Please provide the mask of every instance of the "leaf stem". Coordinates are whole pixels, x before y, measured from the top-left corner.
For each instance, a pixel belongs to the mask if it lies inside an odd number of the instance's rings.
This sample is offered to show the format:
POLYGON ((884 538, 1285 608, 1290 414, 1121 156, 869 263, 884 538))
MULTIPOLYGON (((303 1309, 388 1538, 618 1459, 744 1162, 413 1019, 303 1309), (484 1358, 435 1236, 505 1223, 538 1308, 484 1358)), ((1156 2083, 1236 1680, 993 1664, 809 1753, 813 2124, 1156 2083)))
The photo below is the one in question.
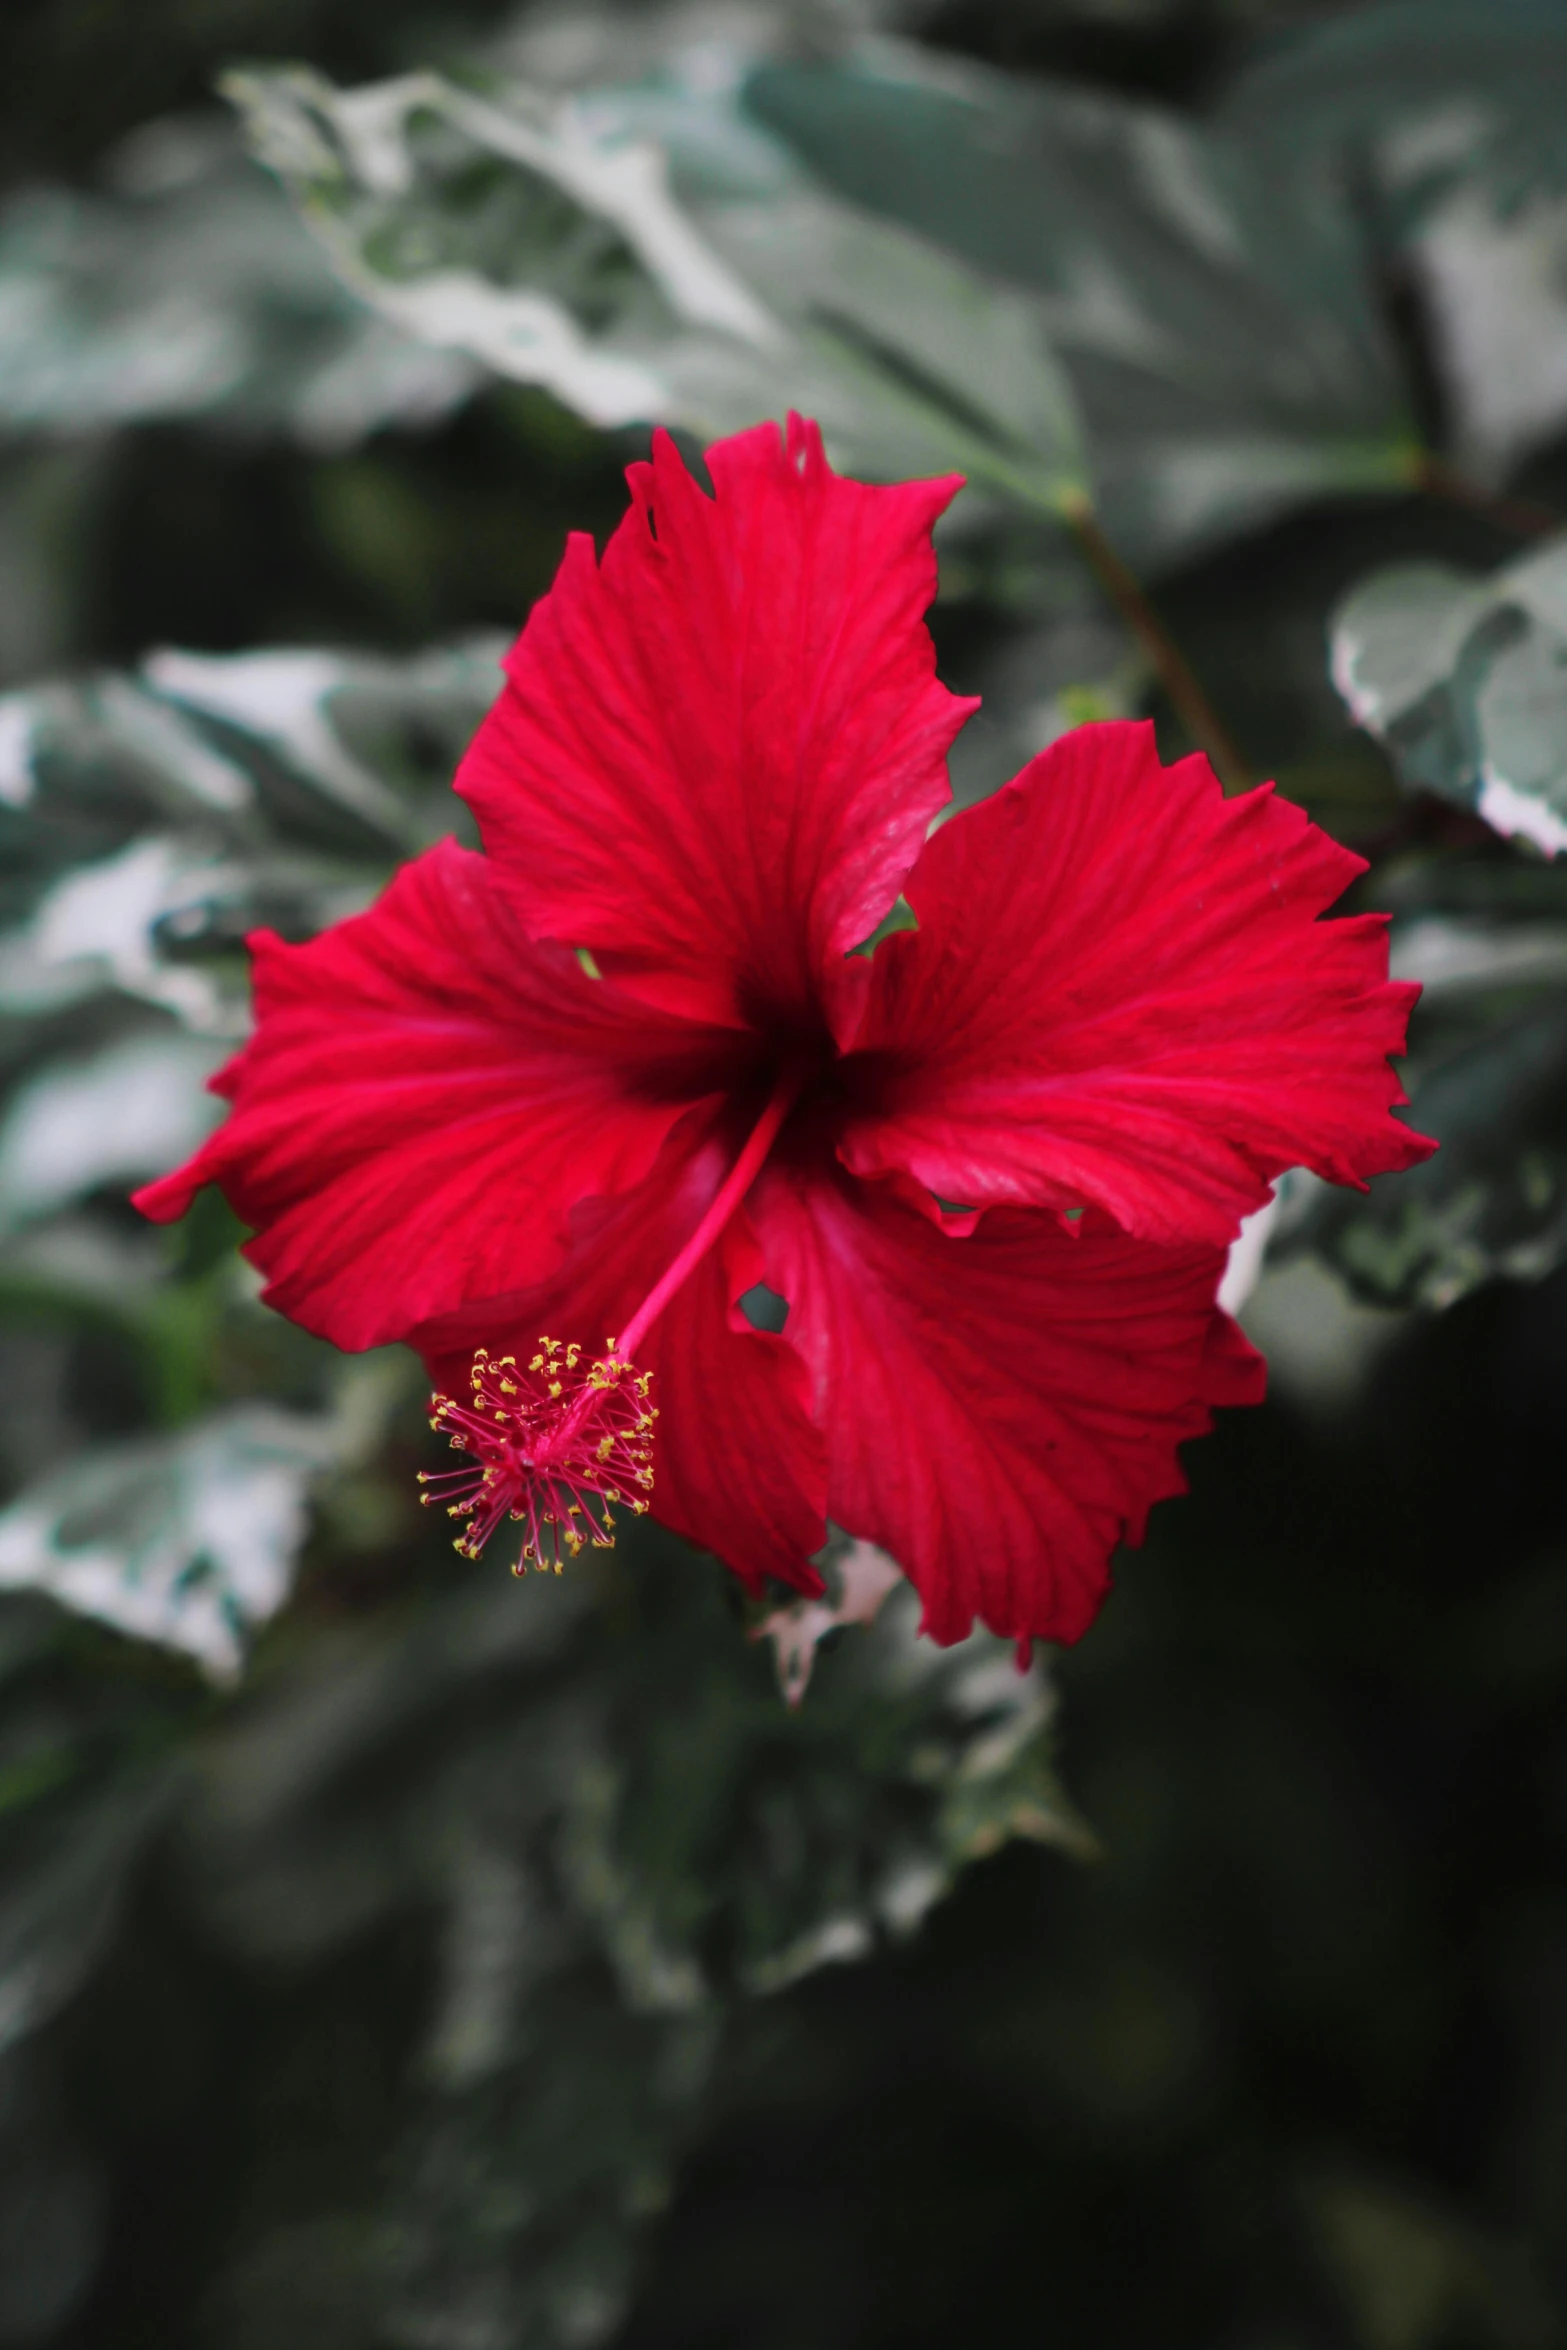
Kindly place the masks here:
POLYGON ((1567 517, 1535 502, 1495 493, 1474 481, 1441 458, 1423 451, 1416 467, 1416 485, 1421 492, 1490 519, 1509 533, 1526 538, 1542 537, 1567 529, 1567 517))
POLYGON ((1233 792, 1249 788, 1255 779, 1235 742, 1180 648, 1170 637, 1142 587, 1103 530, 1091 506, 1085 499, 1069 502, 1063 510, 1085 556, 1144 651, 1171 704, 1192 737, 1208 757, 1227 789, 1233 792))

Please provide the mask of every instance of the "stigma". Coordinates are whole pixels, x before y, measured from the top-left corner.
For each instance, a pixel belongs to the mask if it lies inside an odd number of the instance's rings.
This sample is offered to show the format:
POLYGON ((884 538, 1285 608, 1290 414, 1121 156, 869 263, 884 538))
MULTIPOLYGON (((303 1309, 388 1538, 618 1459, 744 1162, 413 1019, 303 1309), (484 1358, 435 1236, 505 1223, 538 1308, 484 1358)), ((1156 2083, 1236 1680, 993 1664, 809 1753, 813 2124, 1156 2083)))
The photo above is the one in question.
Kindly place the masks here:
POLYGON ((444 1473, 420 1472, 421 1500, 465 1522, 453 1545, 462 1556, 477 1558, 503 1519, 521 1523, 524 1532, 515 1574, 534 1568, 556 1572, 585 1547, 613 1546, 616 1507, 644 1515, 653 1481, 652 1450, 656 1409, 647 1401, 651 1380, 610 1340, 604 1355, 583 1365, 583 1348, 544 1336, 527 1364, 510 1355, 495 1359, 481 1347, 472 1363, 470 1400, 462 1403, 438 1393, 431 1398, 430 1424, 472 1463, 444 1473))

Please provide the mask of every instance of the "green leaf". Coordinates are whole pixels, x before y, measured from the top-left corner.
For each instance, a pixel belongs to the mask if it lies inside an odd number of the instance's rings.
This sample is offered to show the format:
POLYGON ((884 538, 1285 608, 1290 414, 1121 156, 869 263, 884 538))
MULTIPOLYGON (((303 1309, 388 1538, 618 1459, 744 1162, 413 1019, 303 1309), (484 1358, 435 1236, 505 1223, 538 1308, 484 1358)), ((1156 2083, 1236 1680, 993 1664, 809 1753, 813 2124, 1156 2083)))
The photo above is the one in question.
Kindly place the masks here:
MULTIPOLYGON (((1493 1277, 1539 1280, 1567 1259, 1567 997, 1558 985, 1524 1011, 1488 1021, 1473 1041, 1417 1070, 1410 1084, 1409 1122, 1441 1145, 1434 1158, 1396 1177, 1376 1178, 1365 1196, 1318 1184, 1302 1184, 1279 1254, 1310 1247, 1331 1263, 1360 1295, 1377 1304, 1446 1307, 1493 1277)), ((1519 982, 1518 960, 1501 957, 1490 966, 1489 983, 1506 988, 1519 982)), ((1558 973, 1567 946, 1566 926, 1551 942, 1558 973)))
POLYGON ((398 857, 453 829, 463 815, 449 788, 451 772, 497 687, 500 640, 483 636, 398 661, 296 647, 227 657, 168 650, 150 656, 136 676, 104 674, 80 684, 47 684, 0 698, 0 840, 6 852, 0 904, 11 924, 0 932, 0 1014, 41 1015, 112 990, 159 1006, 199 1033, 235 1038, 247 1025, 243 935, 263 923, 297 937, 364 906, 398 857))
POLYGON ((682 2012, 904 1935, 950 1884, 963 1859, 1017 1834, 1074 1844, 1081 1834, 1047 1776, 1050 1705, 1042 1668, 1019 1674, 1011 1645, 981 1633, 947 1651, 916 1637, 918 1601, 901 1579, 872 1624, 850 1623, 816 1664, 808 1703, 792 1711, 781 1699, 770 1660, 744 1638, 719 1572, 653 1526, 624 1534, 597 1610, 581 1576, 496 1581, 488 1569, 452 1598, 427 1604, 418 1621, 368 1630, 326 1665, 275 1681, 214 1765, 201 1868, 214 1914, 242 1942, 268 1948, 326 1947, 398 1899, 397 1882, 438 1881, 472 1830, 526 1856, 540 1838, 569 1909, 638 2007, 682 2012), (374 1758, 419 1748, 419 1783, 380 1775, 374 1758), (255 1910, 239 1889, 258 1870, 270 1890, 255 1910), (359 1694, 342 1705, 345 1673, 359 1694))
MULTIPOLYGON (((325 1383, 320 1352, 199 1257, 201 1217, 168 1241, 126 1228, 123 1191, 186 1158, 221 1114, 205 1082, 249 1024, 242 936, 261 921, 300 937, 369 901, 399 853, 449 828, 459 810, 448 788, 451 769, 495 689, 497 643, 487 638, 398 662, 292 650, 249 656, 152 655, 139 674, 33 688, 0 704, 10 929, 0 933, 0 1300, 27 1347, 63 1347, 62 1379, 122 1397, 108 1426, 123 1429, 126 1390, 167 1426, 243 1385, 276 1381, 292 1403, 315 1405, 325 1383)), ((0 1519, 0 1582, 36 1586, 139 1637, 189 1652, 216 1676, 237 1672, 245 1639, 287 1596, 304 1527, 305 1488, 318 1470, 357 1458, 351 1417, 369 1392, 356 1375, 315 1418, 258 1404, 119 1449, 94 1447, 101 1416, 51 1405, 40 1432, 68 1464, 23 1492, 0 1519), (104 1524, 85 1531, 80 1509, 97 1495, 104 1524)), ((223 1227, 222 1264, 233 1267, 233 1230, 223 1227)))
POLYGON ((600 1968, 583 1962, 554 1969, 534 1989, 503 2057, 480 2076, 413 2103, 396 2155, 387 2235, 395 2249, 387 2287, 395 2340, 525 2343, 547 2350, 605 2342, 623 2320, 639 2277, 645 2236, 674 2193, 679 2160, 694 2134, 718 2047, 716 2018, 640 2014, 627 2009, 600 1968))
MULTIPOLYGON (((1011 1644, 980 1634, 946 1652, 917 1637, 918 1600, 881 1554, 852 1543, 827 1562, 834 1579, 870 1566, 864 1595, 825 1613, 810 1603, 769 1627, 782 1649, 842 1625, 841 1645, 815 1666, 807 1701, 782 1714, 766 1672, 746 1670, 712 1586, 690 1588, 683 1605, 640 1615, 640 1672, 622 1685, 591 1764, 575 1772, 566 1820, 566 1863, 577 1897, 595 1917, 626 1997, 636 2005, 694 2005, 724 1990, 773 1990, 824 1963, 858 1957, 913 1930, 950 1887, 962 1862, 1019 1834, 1074 1845, 1079 1833, 1043 1765, 1050 1709, 1042 1677, 1017 1672, 1011 1644)), ((785 1687, 798 1696, 800 1675, 785 1671, 785 1687)))
POLYGON ((1356 162, 1373 171, 1396 228, 1417 222, 1459 185, 1479 178, 1504 209, 1543 188, 1567 190, 1567 147, 1558 95, 1567 61, 1567 24, 1552 0, 1386 0, 1286 32, 1231 81, 1220 116, 1301 172, 1322 183, 1356 162))
POLYGON ((1420 228, 1406 267, 1422 288, 1448 408, 1447 436, 1459 465, 1482 485, 1501 482, 1522 461, 1560 437, 1567 403, 1567 196, 1539 197, 1513 212, 1499 211, 1493 191, 1483 182, 1459 187, 1420 228))
POLYGON ((247 877, 242 866, 189 839, 157 834, 141 837, 110 858, 69 869, 46 890, 29 925, 0 939, 0 1012, 24 1014, 82 1001, 111 988, 161 1007, 198 1032, 237 1038, 247 1026, 247 1007, 237 988, 224 988, 214 971, 172 961, 159 950, 162 936, 188 936, 244 900, 247 877))
POLYGON ((0 2331, 14 2340, 36 2342, 51 2336, 75 2314, 88 2291, 104 2251, 108 2215, 103 2170, 80 2129, 43 2050, 16 2048, 0 2060, 0 2175, 4 2196, 4 2263, 0 2270, 0 2331))
POLYGON ((1461 2337, 1521 2344, 1546 2340, 1555 2320, 1547 2290, 1509 2238, 1480 2226, 1418 2178, 1400 2178, 1362 2162, 1320 2157, 1304 2166, 1297 2194, 1315 2264, 1348 2317, 1355 2339, 1379 2350, 1461 2337))
POLYGON ((744 84, 744 105, 840 195, 898 221, 1031 300, 1070 379, 1085 426, 1095 505, 1118 545, 1139 567, 1169 561, 1317 495, 1395 486, 1410 480, 1413 444, 1395 357, 1366 282, 1353 225, 1342 203, 1299 204, 1284 177, 1241 140, 1208 133, 1173 114, 884 44, 847 66, 764 64, 744 84))
POLYGON ((25 191, 0 207, 0 434, 86 433, 153 420, 205 420, 284 432, 315 451, 344 448, 391 424, 426 428, 466 400, 481 377, 473 362, 405 335, 348 299, 274 186, 243 157, 223 117, 186 117, 149 125, 118 151, 113 163, 114 192, 94 196, 60 188, 25 191))
POLYGON ((176 1032, 138 1035, 82 1062, 50 1062, 14 1094, 0 1123, 0 1230, 15 1227, 71 1203, 103 1185, 127 1186, 167 1171, 198 1147, 221 1114, 205 1083, 224 1056, 221 1049, 176 1032))
POLYGON ((597 1593, 584 1573, 514 1582, 488 1565, 407 1616, 352 1626, 270 1672, 241 1715, 208 1742, 201 1799, 186 1823, 183 1876, 222 1943, 241 1957, 317 1965, 380 1922, 434 1905, 443 1917, 440 1978, 418 2078, 394 2154, 387 2222, 393 2326, 423 2339, 461 2336, 555 2346, 604 2339, 624 2307, 649 2223, 667 2198, 734 2005, 909 1936, 968 1862, 1015 1835, 1082 1844, 1049 1770, 1050 1693, 1042 1666, 1020 1675, 1009 1644, 982 1635, 945 1652, 916 1638, 917 1600, 881 1561, 882 1607, 853 1603, 850 1548, 826 1563, 842 1601, 801 1708, 785 1705, 768 1656, 746 1637, 720 1568, 643 1522, 612 1555, 597 1593))
POLYGON ((1391 0, 1391 4, 1347 10, 1278 42, 1232 84, 1221 119, 1310 203, 1336 204, 1352 186, 1386 267, 1415 277, 1431 322, 1457 453, 1472 471, 1494 478, 1559 429, 1567 403, 1567 145, 1559 96, 1567 66, 1567 22, 1554 0, 1391 0))
POLYGON ((1485 579, 1436 565, 1400 566, 1373 575, 1353 590, 1334 614, 1330 628, 1333 678, 1356 720, 1386 744, 1405 788, 1431 790, 1475 811, 1506 837, 1520 837, 1550 856, 1567 843, 1567 539, 1555 540, 1485 579))
MULTIPOLYGON (((10 2048, 51 2019, 89 1976, 111 1943, 127 1878, 153 1829, 167 1817, 176 1778, 171 1768, 158 1764, 127 1768, 98 1786, 36 1804, 0 1840, 0 2052, 10 2048)), ((51 1794, 47 1781, 39 1781, 35 1793, 51 1794)))
POLYGON ((597 92, 567 107, 515 82, 482 99, 430 73, 340 93, 316 74, 253 71, 228 80, 258 154, 281 174, 345 282, 406 330, 478 358, 499 374, 542 385, 597 424, 660 420, 716 435, 795 407, 820 419, 838 460, 862 472, 902 474, 959 468, 1006 500, 1055 513, 1084 490, 1073 403, 1033 301, 982 276, 933 242, 827 195, 713 89, 661 93, 651 115, 636 93, 597 92))
POLYGON ((153 1833, 168 1819, 183 1774, 171 1746, 192 1713, 186 1692, 166 1688, 136 1689, 119 1680, 105 1658, 95 1672, 72 1671, 61 1617, 36 1593, 0 1595, 0 1934, 0 2055, 55 2018, 111 1948, 129 1876, 153 1833))
POLYGON ((501 639, 476 639, 467 645, 435 650, 410 664, 350 656, 312 648, 288 648, 225 656, 166 651, 149 656, 142 675, 160 699, 215 726, 226 741, 280 769, 387 851, 411 852, 452 826, 454 808, 443 787, 473 725, 498 691, 501 639), (426 737, 415 765, 407 738, 416 724, 426 737), (364 752, 355 735, 368 738, 364 752))
POLYGON ((341 1427, 254 1403, 217 1413, 172 1437, 143 1439, 81 1455, 27 1489, 0 1514, 0 1589, 36 1589, 129 1635, 190 1654, 219 1681, 238 1675, 248 1634, 274 1614, 287 1596, 306 1527, 305 1496, 310 1479, 341 1456, 341 1427))
POLYGON ((1337 1269, 1364 1300, 1381 1305, 1445 1308, 1491 1278, 1540 1279, 1567 1258, 1567 1132, 1562 1109, 1567 1047, 1567 867, 1519 858, 1498 841, 1486 849, 1422 854, 1388 864, 1377 876, 1377 900, 1392 911, 1391 972, 1423 990, 1411 1026, 1411 1058, 1400 1071, 1412 1101, 1402 1116, 1441 1145, 1433 1158, 1399 1176, 1375 1179, 1366 1195, 1329 1186, 1298 1171, 1287 1177, 1269 1248, 1274 1260, 1312 1248, 1337 1269))

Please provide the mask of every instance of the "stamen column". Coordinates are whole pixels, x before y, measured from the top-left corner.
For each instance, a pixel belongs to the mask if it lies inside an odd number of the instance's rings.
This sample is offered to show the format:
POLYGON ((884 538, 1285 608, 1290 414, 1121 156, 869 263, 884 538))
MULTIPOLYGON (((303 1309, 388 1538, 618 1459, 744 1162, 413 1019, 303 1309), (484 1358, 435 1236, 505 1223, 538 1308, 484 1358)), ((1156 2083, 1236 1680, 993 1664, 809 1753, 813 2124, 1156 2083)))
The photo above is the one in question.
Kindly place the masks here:
POLYGON ((525 1527, 517 1574, 532 1565, 560 1571, 564 1555, 613 1544, 612 1503, 642 1515, 653 1483, 652 1444, 656 1409, 647 1400, 652 1374, 637 1372, 633 1356, 656 1320, 721 1233, 752 1185, 803 1087, 803 1072, 793 1068, 781 1074, 755 1127, 692 1234, 604 1355, 581 1370, 582 1347, 546 1337, 525 1367, 513 1355, 494 1360, 482 1348, 474 1359, 470 1403, 434 1396, 430 1424, 473 1458, 473 1466, 440 1474, 419 1473, 425 1503, 442 1503, 467 1525, 454 1546, 475 1558, 504 1517, 525 1527))

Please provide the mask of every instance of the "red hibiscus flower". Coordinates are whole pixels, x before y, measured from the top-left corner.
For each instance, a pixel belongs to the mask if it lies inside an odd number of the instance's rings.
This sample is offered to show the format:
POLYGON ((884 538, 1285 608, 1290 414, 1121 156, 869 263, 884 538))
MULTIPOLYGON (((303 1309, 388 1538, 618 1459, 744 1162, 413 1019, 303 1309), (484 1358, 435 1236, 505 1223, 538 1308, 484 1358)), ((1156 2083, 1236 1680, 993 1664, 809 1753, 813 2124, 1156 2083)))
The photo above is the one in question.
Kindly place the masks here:
POLYGON ((1279 1171, 1300 1162, 1344 1183, 1414 1162, 1429 1147, 1390 1115, 1412 988, 1388 985, 1381 918, 1318 920, 1362 865, 1266 788, 1227 802, 1203 758, 1161 768, 1148 726, 1086 726, 1050 748, 995 797, 944 822, 947 748, 972 707, 939 685, 923 617, 936 585, 930 530, 956 482, 869 487, 833 475, 813 427, 791 419, 715 446, 709 496, 661 435, 602 559, 578 536, 507 662, 508 683, 458 773, 487 853, 444 843, 403 869, 374 908, 302 946, 255 938, 256 1035, 217 1081, 233 1114, 188 1166, 138 1195, 163 1220, 215 1180, 248 1224, 273 1305, 346 1349, 408 1340, 442 1386, 474 1396, 437 1414, 473 1463, 452 1482, 474 1549, 504 1513, 522 1517, 528 1556, 595 1536, 603 1496, 645 1505, 757 1586, 770 1575, 810 1591, 826 1519, 888 1548, 919 1588, 930 1633, 1077 1637, 1103 1597, 1109 1555, 1181 1481, 1176 1446, 1261 1388, 1261 1363, 1213 1301, 1226 1246, 1279 1171), (915 922, 862 949, 903 897, 915 922))

